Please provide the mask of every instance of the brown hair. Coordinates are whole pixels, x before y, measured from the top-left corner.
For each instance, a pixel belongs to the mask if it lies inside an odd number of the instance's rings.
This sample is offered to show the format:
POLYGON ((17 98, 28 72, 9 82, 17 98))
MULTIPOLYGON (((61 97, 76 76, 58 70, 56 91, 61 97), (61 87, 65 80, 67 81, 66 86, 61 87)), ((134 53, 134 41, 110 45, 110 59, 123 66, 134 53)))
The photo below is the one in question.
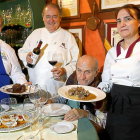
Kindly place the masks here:
POLYGON ((127 4, 123 6, 116 9, 115 16, 117 20, 117 16, 120 10, 125 9, 132 18, 134 18, 132 14, 131 10, 134 10, 135 14, 137 18, 137 20, 140 20, 140 10, 136 5, 132 4, 127 4))
POLYGON ((51 3, 47 3, 46 6, 45 4, 42 12, 42 16, 43 16, 45 8, 48 6, 50 6, 54 8, 57 8, 60 16, 61 18, 61 10, 58 4, 56 4, 49 2, 51 3))

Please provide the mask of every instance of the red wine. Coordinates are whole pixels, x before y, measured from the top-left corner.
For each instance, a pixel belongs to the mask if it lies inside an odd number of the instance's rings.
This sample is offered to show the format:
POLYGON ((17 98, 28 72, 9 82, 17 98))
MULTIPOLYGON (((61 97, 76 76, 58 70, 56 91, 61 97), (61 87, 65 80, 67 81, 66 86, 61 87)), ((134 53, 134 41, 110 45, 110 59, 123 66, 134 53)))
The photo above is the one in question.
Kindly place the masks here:
POLYGON ((53 67, 57 62, 58 61, 48 61, 53 67))
POLYGON ((41 51, 40 48, 43 42, 42 43, 41 39, 37 47, 33 49, 33 55, 31 57, 33 60, 32 64, 27 63, 27 66, 31 68, 33 68, 34 67, 39 56, 41 51))

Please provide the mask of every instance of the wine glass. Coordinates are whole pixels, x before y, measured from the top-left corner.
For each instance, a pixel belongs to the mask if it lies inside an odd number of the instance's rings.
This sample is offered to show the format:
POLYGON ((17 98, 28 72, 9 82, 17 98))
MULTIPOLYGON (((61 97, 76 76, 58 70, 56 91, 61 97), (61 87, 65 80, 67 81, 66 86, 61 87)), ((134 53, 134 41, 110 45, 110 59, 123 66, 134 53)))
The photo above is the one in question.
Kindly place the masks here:
POLYGON ((17 108, 17 102, 16 98, 5 98, 1 100, 1 105, 8 105, 10 109, 10 111, 6 112, 7 113, 3 112, 0 114, 1 123, 2 123, 8 127, 9 137, 10 135, 10 130, 11 126, 14 126, 18 123, 16 123, 18 119, 18 114, 15 112, 17 108))
MULTIPOLYGON (((62 53, 58 52, 49 52, 48 55, 47 54, 49 64, 50 64, 54 67, 52 68, 56 68, 53 66, 60 67, 61 67, 63 59, 62 58, 62 53)), ((54 78, 53 76, 52 78, 54 78)), ((57 78, 56 76, 55 78, 57 78)))
POLYGON ((32 124, 36 121, 38 117, 38 113, 37 109, 33 103, 31 102, 29 98, 26 98, 25 100, 24 98, 23 107, 22 115, 25 121, 29 123, 30 126, 30 135, 25 137, 24 139, 27 140, 39 140, 39 137, 38 136, 34 136, 31 134, 32 132, 32 124))
POLYGON ((30 85, 29 88, 29 98, 32 103, 37 107, 38 105, 38 101, 40 98, 38 96, 38 92, 37 94, 38 90, 38 85, 37 84, 35 85, 30 85))
POLYGON ((40 108, 41 119, 40 117, 39 122, 42 122, 40 123, 44 122, 44 121, 42 113, 42 107, 47 101, 48 97, 47 86, 45 85, 38 85, 38 92, 36 94, 36 99, 37 103, 40 108))

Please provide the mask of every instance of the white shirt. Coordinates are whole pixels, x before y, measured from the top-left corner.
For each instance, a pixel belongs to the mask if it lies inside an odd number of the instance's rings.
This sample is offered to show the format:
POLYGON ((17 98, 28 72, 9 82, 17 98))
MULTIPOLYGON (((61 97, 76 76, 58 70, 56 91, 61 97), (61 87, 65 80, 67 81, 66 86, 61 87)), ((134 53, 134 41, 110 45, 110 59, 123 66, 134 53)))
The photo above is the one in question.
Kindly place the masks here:
POLYGON ((42 42, 41 50, 44 46, 47 46, 45 50, 43 55, 34 68, 28 68, 29 77, 31 82, 33 82, 33 84, 43 84, 47 85, 48 92, 52 94, 50 95, 56 94, 59 87, 63 86, 64 83, 66 79, 66 76, 61 76, 61 78, 60 80, 56 80, 50 77, 52 77, 53 76, 51 71, 53 68, 49 63, 47 59, 47 56, 49 52, 56 51, 61 53, 63 58, 62 67, 64 67, 66 70, 67 77, 69 77, 73 72, 76 68, 76 64, 79 54, 79 50, 77 44, 73 35, 67 31, 61 28, 61 27, 56 31, 52 33, 48 33, 50 32, 44 27, 44 28, 37 29, 34 31, 32 33, 27 39, 24 45, 20 50, 19 48, 19 56, 20 58, 23 62, 26 67, 27 67, 26 56, 29 52, 33 52, 32 51, 37 45, 40 40, 42 40, 43 44, 42 42))
POLYGON ((140 85, 140 42, 137 42, 130 57, 129 58, 125 58, 126 54, 128 49, 124 50, 121 46, 121 54, 117 57, 116 47, 112 47, 108 52, 106 57, 103 71, 102 78, 102 82, 97 86, 100 88, 104 91, 106 92, 110 92, 111 88, 113 84, 114 83, 119 85, 123 85, 130 86, 139 87, 140 85))
POLYGON ((12 79, 13 83, 18 83, 22 84, 28 81, 25 79, 25 75, 22 73, 21 68, 16 55, 14 49, 9 46, 9 45, 4 42, 5 41, 0 40, 0 45, 1 55, 4 67, 6 72, 9 76, 12 79))

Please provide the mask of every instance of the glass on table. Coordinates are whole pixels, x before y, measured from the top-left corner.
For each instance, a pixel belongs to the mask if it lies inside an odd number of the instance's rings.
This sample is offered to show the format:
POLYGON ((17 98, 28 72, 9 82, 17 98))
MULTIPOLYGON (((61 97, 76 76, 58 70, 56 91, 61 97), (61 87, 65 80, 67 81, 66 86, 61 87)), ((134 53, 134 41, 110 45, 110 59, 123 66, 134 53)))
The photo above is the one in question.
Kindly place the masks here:
POLYGON ((23 106, 22 115, 25 121, 29 123, 30 124, 30 135, 25 137, 24 139, 27 140, 39 140, 39 137, 35 135, 33 135, 31 134, 32 132, 32 127, 33 123, 37 120, 38 116, 38 112, 36 107, 35 106, 30 100, 31 99, 28 98, 24 99, 23 106), (27 115, 28 114, 30 115, 27 115))
POLYGON ((42 111, 42 106, 46 103, 48 99, 48 95, 47 86, 45 85, 38 85, 38 92, 36 94, 37 103, 40 109, 40 112, 41 116, 39 120, 39 122, 42 122, 40 123, 44 122, 42 111))
POLYGON ((9 137, 10 135, 10 130, 11 126, 16 126, 18 118, 18 114, 14 112, 17 110, 17 102, 16 98, 5 98, 1 100, 1 107, 2 105, 5 106, 9 106, 9 110, 11 111, 7 111, 9 112, 5 114, 5 111, 1 112, 0 117, 1 123, 8 127, 9 137))

